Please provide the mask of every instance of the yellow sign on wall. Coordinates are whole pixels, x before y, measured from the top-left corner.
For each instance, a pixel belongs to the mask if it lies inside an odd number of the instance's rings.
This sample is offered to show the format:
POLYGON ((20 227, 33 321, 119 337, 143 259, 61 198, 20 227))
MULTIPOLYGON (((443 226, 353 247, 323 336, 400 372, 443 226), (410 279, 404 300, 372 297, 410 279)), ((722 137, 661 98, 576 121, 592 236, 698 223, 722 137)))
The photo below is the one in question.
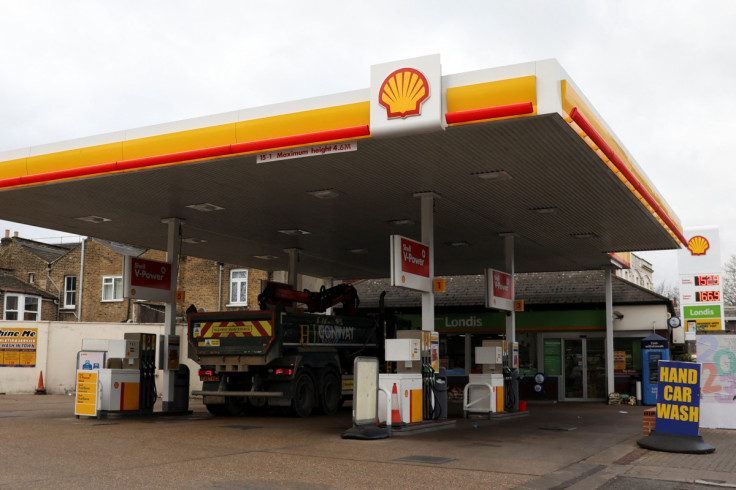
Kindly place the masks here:
POLYGON ((0 367, 34 367, 36 364, 36 353, 38 329, 34 328, 10 328, 0 327, 0 367))

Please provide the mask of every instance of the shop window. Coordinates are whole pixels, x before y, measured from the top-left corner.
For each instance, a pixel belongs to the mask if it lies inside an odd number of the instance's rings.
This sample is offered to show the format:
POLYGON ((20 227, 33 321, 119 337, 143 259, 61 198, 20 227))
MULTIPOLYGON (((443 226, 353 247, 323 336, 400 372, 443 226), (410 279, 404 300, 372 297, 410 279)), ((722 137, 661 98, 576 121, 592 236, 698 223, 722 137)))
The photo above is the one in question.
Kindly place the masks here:
POLYGON ((248 269, 233 269, 230 274, 230 298, 229 303, 230 305, 247 306, 248 275, 248 269))
POLYGON ((447 375, 465 375, 465 339, 466 335, 462 334, 444 334, 440 336, 440 363, 447 371, 447 375))
POLYGON ((123 289, 122 276, 103 276, 102 281, 102 302, 123 301, 123 289))
POLYGON ((5 296, 3 320, 35 321, 40 321, 40 308, 41 298, 37 296, 30 296, 19 294, 6 294, 5 296))
POLYGON ((614 357, 614 372, 615 376, 628 376, 637 374, 641 374, 642 370, 641 351, 641 340, 637 338, 615 338, 613 351, 614 357))
POLYGON ((539 370, 537 366, 537 344, 536 333, 528 332, 516 332, 516 340, 518 344, 519 354, 519 369, 521 375, 535 375, 539 370))

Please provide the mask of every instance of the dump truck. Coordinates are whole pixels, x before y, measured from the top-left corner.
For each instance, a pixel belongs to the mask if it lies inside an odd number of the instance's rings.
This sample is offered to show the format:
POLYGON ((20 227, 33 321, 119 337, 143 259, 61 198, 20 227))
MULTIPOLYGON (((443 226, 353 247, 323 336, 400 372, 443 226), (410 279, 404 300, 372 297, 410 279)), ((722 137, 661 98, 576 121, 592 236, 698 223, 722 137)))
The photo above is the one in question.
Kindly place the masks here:
POLYGON ((272 407, 281 407, 300 417, 306 417, 315 412, 331 415, 337 412, 346 398, 352 395, 352 372, 355 356, 379 356, 386 333, 385 323, 379 317, 339 316, 318 313, 339 302, 343 302, 343 311, 354 313, 358 303, 357 294, 352 286, 343 284, 320 292, 296 291, 287 285, 270 282, 259 297, 260 311, 194 312, 188 315, 189 357, 200 365, 199 375, 203 383, 202 390, 192 393, 201 396, 210 413, 223 416, 262 412, 272 407), (310 312, 290 311, 299 303, 305 305, 310 312))

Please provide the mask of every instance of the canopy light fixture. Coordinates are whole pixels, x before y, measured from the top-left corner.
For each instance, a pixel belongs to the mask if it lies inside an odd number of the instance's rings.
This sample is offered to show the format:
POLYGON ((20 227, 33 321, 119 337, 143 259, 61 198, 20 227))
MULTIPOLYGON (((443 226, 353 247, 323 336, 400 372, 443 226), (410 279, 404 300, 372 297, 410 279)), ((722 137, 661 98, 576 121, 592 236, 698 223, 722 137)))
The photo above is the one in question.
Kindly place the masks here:
POLYGON ((368 250, 364 248, 353 248, 355 249, 351 249, 347 250, 351 253, 356 254, 367 254, 368 252, 368 250))
POLYGON ((453 242, 449 242, 445 243, 449 246, 454 247, 468 247, 470 244, 468 242, 464 241, 454 241, 453 242))
POLYGON ((202 212, 210 212, 224 210, 225 208, 216 205, 211 203, 201 203, 197 204, 191 204, 186 206, 186 207, 202 212))
POLYGON ((484 172, 480 172, 471 174, 483 180, 492 181, 507 181, 512 179, 511 175, 507 172, 503 170, 493 170, 495 171, 484 172))
POLYGON ((278 232, 289 236, 294 236, 309 235, 312 233, 311 232, 299 229, 285 229, 283 230, 278 230, 278 232))
POLYGON ((307 191, 307 194, 318 199, 333 199, 338 197, 342 194, 340 192, 334 189, 322 189, 320 190, 307 191))
POLYGON ((185 238, 181 240, 183 243, 194 244, 198 244, 205 243, 208 241, 207 240, 199 238, 191 237, 189 238, 185 238))
POLYGON ((414 220, 408 219, 394 219, 396 220, 391 220, 386 223, 397 226, 411 226, 415 224, 414 220))
POLYGON ((254 258, 262 260, 274 260, 278 258, 278 256, 272 255, 255 255, 254 258))
POLYGON ((75 219, 96 224, 106 222, 112 221, 111 219, 93 215, 89 215, 91 216, 79 217, 75 218, 75 219))
POLYGON ((549 207, 544 207, 530 208, 529 210, 539 214, 554 214, 558 212, 558 208, 553 206, 549 207))
POLYGON ((589 239, 596 238, 599 236, 595 233, 591 232, 586 232, 582 233, 573 233, 569 235, 572 237, 578 239, 589 239))

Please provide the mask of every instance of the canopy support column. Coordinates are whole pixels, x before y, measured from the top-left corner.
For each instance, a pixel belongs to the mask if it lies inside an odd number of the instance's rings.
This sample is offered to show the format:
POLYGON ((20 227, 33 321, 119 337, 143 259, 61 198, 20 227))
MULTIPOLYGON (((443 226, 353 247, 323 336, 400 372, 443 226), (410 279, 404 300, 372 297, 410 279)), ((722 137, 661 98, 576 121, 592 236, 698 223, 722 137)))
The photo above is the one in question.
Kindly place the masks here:
MULTIPOLYGON (((514 277, 514 270, 515 266, 514 257, 514 240, 515 234, 511 233, 505 233, 501 235, 504 238, 505 272, 511 275, 513 285, 514 277)), ((509 349, 512 349, 515 338, 515 312, 513 308, 510 312, 507 312, 506 319, 506 339, 509 344, 509 349)), ((512 295, 512 300, 515 300, 515 289, 512 295)))
MULTIPOLYGON (((513 412, 519 411, 519 373, 518 366, 514 366, 515 357, 514 354, 516 352, 514 348, 515 338, 515 309, 513 306, 511 310, 506 312, 506 337, 507 345, 508 365, 511 371, 510 378, 506 383, 507 396, 506 401, 507 409, 513 412)), ((515 301, 514 272, 515 274, 515 243, 514 239, 516 235, 513 233, 503 233, 504 245, 505 272, 511 276, 512 291, 511 302, 515 301)))
MULTIPOLYGON (((167 225, 167 248, 166 261, 171 265, 171 289, 169 293, 169 297, 165 304, 165 317, 164 321, 165 329, 163 344, 159 346, 160 351, 168 352, 169 338, 176 335, 176 294, 178 283, 178 259, 180 252, 181 225, 185 222, 179 218, 166 218, 161 221, 167 225)), ((162 407, 163 411, 174 409, 174 399, 175 371, 169 370, 168 365, 165 363, 158 367, 163 370, 162 391, 162 407)), ((168 355, 164 355, 162 359, 168 359, 168 355)))
POLYGON ((284 250, 289 256, 288 283, 290 285, 295 289, 299 288, 298 287, 298 270, 299 254, 300 248, 289 248, 284 250))
POLYGON ((435 311, 433 285, 434 272, 434 199, 440 196, 433 192, 424 192, 420 193, 415 193, 414 197, 420 198, 421 202, 421 240, 429 249, 429 275, 432 285, 429 292, 422 292, 422 330, 431 331, 435 331, 435 311))
POLYGON ((605 268, 605 300, 606 322, 606 341, 605 343, 606 355, 607 393, 611 393, 615 392, 614 368, 614 352, 613 323, 612 288, 612 272, 611 268, 605 268))

